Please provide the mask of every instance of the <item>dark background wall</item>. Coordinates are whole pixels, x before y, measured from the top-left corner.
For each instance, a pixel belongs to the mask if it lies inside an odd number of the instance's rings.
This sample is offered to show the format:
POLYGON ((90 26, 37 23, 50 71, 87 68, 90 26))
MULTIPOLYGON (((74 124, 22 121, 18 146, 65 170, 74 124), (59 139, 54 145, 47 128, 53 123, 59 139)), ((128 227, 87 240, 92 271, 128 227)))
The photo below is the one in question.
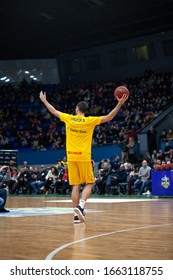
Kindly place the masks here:
POLYGON ((152 70, 156 72, 161 71, 173 71, 173 32, 169 32, 164 32, 139 38, 122 41, 107 45, 86 49, 81 51, 71 52, 64 54, 63 53, 57 57, 57 60, 61 83, 74 83, 95 81, 105 79, 116 81, 131 77, 137 77, 142 75, 147 68, 152 68, 152 70))

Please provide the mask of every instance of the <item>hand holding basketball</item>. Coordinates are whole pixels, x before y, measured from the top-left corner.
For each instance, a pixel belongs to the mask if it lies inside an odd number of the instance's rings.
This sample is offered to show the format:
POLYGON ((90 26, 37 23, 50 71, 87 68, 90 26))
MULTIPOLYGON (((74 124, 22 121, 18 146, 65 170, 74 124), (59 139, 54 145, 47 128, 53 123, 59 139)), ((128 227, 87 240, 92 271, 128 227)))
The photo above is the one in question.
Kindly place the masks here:
POLYGON ((128 89, 129 88, 127 88, 124 86, 120 86, 118 87, 114 90, 114 97, 119 100, 120 99, 122 98, 124 94, 126 94, 128 99, 130 93, 128 89))

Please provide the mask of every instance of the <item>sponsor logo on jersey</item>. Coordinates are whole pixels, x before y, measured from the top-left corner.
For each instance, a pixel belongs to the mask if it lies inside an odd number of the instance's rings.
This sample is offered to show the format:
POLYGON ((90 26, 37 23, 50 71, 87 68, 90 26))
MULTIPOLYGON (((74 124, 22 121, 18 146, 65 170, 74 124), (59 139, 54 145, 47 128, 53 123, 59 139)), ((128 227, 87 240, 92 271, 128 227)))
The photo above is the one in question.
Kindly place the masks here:
POLYGON ((75 122, 82 123, 86 122, 85 121, 85 119, 84 118, 80 118, 72 117, 69 119, 75 122))
POLYGON ((83 152, 72 151, 68 151, 68 154, 72 154, 81 155, 82 153, 83 152))
POLYGON ((70 131, 78 133, 86 133, 86 131, 84 130, 79 129, 78 131, 78 129, 74 129, 70 128, 70 131))

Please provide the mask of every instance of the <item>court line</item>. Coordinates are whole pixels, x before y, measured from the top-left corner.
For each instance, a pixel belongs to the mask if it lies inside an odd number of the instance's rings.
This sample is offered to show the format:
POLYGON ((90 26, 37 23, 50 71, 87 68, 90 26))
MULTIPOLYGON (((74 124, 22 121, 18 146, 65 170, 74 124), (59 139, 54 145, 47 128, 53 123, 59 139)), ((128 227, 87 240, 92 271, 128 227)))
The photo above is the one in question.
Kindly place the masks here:
MULTIPOLYGON (((122 203, 126 202, 124 203, 133 202, 150 202, 157 201, 160 199, 156 198, 140 198, 138 199, 134 198, 136 199, 133 198, 129 199, 125 198, 127 199, 111 198, 92 198, 87 200, 87 203, 122 203)), ((69 199, 67 200, 46 200, 43 202, 50 203, 62 203, 73 202, 69 199)))
MULTIPOLYGON (((149 226, 134 228, 133 228, 122 230, 115 231, 101 234, 96 235, 81 239, 71 242, 65 244, 57 248, 51 252, 46 256, 45 260, 52 260, 53 257, 59 252, 66 248, 78 243, 89 240, 96 238, 101 237, 108 235, 116 234, 119 233, 128 232, 136 230, 149 229, 147 228, 161 227, 173 225, 173 223, 168 224, 154 225, 149 226)), ((79 227, 81 226, 79 225, 78 225, 79 227)))

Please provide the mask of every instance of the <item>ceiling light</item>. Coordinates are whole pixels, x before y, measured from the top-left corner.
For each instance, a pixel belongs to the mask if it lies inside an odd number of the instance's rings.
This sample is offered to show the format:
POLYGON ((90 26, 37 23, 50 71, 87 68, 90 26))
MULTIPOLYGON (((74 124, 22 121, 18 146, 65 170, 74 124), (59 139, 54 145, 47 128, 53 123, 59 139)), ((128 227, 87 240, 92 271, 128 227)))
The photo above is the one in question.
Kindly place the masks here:
POLYGON ((5 77, 0 78, 1 82, 2 81, 7 79, 6 75, 5 77))

